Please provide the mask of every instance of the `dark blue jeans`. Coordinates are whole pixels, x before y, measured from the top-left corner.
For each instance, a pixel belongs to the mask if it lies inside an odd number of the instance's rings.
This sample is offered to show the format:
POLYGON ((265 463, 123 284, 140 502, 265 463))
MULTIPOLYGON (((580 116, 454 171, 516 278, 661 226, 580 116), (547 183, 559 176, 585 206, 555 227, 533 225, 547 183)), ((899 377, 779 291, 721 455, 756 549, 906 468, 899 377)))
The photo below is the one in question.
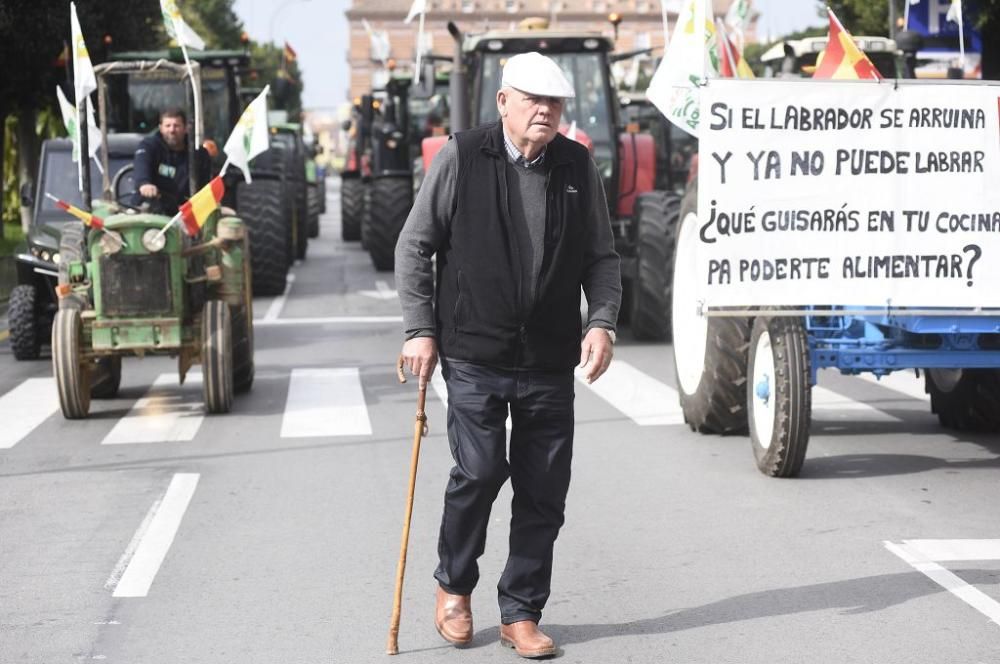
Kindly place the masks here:
POLYGON ((510 477, 513 491, 508 560, 498 585, 501 620, 505 625, 525 619, 538 621, 550 593, 554 541, 564 521, 565 501, 569 485, 574 427, 574 377, 572 371, 501 370, 471 363, 442 360, 442 370, 448 389, 448 433, 454 464, 446 490, 439 542, 439 565, 434 576, 447 592, 463 595, 471 594, 479 579, 478 559, 484 551, 491 507, 502 485, 510 477), (506 442, 506 420, 509 410, 512 422, 509 457, 506 442))

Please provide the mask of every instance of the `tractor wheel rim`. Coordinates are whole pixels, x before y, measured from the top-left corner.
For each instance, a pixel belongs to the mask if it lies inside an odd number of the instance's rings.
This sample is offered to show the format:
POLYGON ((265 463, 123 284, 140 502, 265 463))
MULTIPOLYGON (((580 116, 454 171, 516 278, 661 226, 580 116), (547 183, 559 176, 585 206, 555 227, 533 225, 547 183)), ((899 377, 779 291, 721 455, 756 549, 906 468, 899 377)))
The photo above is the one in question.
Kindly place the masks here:
POLYGON ((776 394, 774 356, 769 333, 765 330, 758 338, 753 350, 754 366, 752 381, 749 387, 751 394, 751 417, 754 434, 760 446, 766 450, 770 447, 773 435, 776 412, 775 404, 776 394))

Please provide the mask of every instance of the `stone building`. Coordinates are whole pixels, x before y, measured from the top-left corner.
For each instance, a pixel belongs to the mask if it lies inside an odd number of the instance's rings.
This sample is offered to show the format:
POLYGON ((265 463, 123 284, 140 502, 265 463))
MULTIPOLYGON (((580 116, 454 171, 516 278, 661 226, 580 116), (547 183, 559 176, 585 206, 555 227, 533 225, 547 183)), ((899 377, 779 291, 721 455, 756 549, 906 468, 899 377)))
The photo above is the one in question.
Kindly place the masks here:
MULTIPOLYGON (((472 33, 493 29, 513 29, 519 21, 527 17, 548 17, 552 29, 594 31, 613 36, 615 31, 608 19, 609 14, 617 13, 622 19, 618 27, 617 51, 627 51, 650 47, 662 47, 664 39, 660 0, 426 0, 424 51, 447 56, 453 54, 453 41, 446 29, 447 21, 454 21, 463 32, 472 33)), ((385 76, 384 60, 393 59, 402 70, 412 68, 416 52, 417 20, 409 24, 403 23, 412 0, 354 0, 346 14, 349 24, 349 40, 347 56, 350 69, 350 100, 369 90, 385 76)), ((680 2, 668 0, 668 25, 672 33, 680 2)), ((733 0, 713 0, 715 15, 724 16, 733 0)), ((746 35, 747 41, 754 41, 752 22, 746 35)))

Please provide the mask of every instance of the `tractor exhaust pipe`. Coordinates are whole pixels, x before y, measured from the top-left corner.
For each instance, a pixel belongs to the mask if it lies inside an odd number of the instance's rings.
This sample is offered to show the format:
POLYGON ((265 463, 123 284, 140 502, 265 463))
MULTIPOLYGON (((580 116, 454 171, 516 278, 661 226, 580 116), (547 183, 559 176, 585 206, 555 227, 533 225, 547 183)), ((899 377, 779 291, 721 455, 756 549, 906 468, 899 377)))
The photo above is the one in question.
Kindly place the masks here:
POLYGON ((453 58, 453 66, 449 81, 450 111, 450 129, 452 133, 467 129, 470 123, 468 110, 469 104, 467 88, 467 73, 463 59, 462 46, 464 37, 455 22, 449 21, 447 25, 448 30, 455 42, 455 48, 453 58))

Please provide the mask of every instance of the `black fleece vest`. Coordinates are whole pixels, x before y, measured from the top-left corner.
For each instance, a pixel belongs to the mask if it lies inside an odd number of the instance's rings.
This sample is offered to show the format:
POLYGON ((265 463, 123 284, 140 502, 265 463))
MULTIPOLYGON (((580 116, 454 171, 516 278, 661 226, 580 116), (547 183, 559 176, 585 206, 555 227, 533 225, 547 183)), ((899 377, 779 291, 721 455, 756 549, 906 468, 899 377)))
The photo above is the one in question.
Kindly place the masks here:
POLYGON ((580 293, 587 239, 581 208, 588 199, 590 156, 585 147, 558 134, 547 147, 544 166, 546 173, 546 211, 544 253, 535 293, 525 293, 525 270, 531 269, 522 262, 510 213, 506 169, 508 159, 500 122, 455 134, 459 158, 456 203, 447 240, 437 253, 437 336, 442 356, 503 368, 567 370, 578 364, 581 338, 580 293))

